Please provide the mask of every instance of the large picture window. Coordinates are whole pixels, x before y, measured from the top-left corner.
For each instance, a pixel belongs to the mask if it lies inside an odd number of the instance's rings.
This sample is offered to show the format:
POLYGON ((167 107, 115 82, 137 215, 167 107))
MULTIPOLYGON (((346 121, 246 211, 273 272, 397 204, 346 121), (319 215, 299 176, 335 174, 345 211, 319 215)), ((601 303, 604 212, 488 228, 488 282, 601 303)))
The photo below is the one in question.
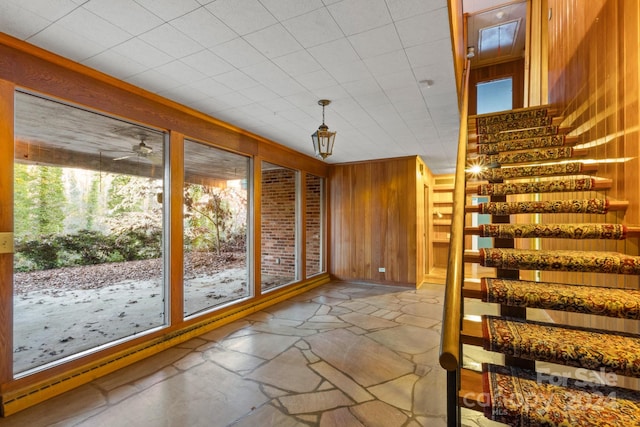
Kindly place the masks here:
POLYGON ((249 282, 250 273, 247 260, 249 228, 248 224, 249 182, 249 161, 247 157, 225 151, 193 141, 185 140, 184 151, 184 296, 185 317, 253 295, 249 282))
POLYGON ((164 156, 165 134, 159 131, 29 94, 17 92, 15 99, 14 229, 15 237, 13 335, 14 374, 19 376, 75 355, 82 354, 163 326, 167 323, 163 260, 164 213, 161 195, 164 191, 164 156))

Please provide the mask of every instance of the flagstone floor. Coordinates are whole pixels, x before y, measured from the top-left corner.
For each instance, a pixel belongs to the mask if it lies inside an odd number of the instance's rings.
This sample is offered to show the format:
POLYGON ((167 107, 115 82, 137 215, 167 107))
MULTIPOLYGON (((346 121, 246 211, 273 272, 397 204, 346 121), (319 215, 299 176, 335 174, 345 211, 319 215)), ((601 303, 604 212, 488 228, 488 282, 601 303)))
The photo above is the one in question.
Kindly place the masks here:
MULTIPOLYGON (((427 284, 418 290, 382 286, 333 282, 234 322, 60 396, 4 419, 0 419, 0 426, 101 426, 258 427, 320 426, 441 427, 446 425, 446 376, 438 361, 443 294, 444 286, 427 284)), ((478 425, 476 419, 469 425, 478 425)))

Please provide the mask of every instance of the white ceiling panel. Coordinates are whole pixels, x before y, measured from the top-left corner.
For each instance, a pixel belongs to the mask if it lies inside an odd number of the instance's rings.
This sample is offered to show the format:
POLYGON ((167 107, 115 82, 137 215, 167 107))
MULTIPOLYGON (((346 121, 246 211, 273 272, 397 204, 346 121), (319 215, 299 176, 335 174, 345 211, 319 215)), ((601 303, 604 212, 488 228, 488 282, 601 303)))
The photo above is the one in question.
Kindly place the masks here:
POLYGON ((267 58, 275 58, 301 50, 302 47, 281 24, 276 24, 271 26, 247 35, 243 38, 247 41, 255 48, 264 54, 267 58))
POLYGON ((203 46, 208 48, 231 40, 237 37, 237 34, 225 24, 211 13, 205 8, 198 8, 171 21, 171 25, 173 26, 203 46))
POLYGON ((387 5, 384 0, 345 0, 331 5, 328 8, 331 14, 338 24, 346 36, 348 36, 370 30, 388 24, 392 22, 387 5))
POLYGON ((138 35, 150 30, 164 23, 162 19, 149 10, 130 0, 104 0, 100 1, 93 1, 87 2, 84 6, 86 9, 133 35, 138 35), (127 10, 127 13, 122 13, 123 10, 127 10))
POLYGON ((323 4, 321 0, 261 0, 262 5, 266 7, 276 19, 282 21, 322 8, 323 4))
MULTIPOLYGON (((165 21, 170 21, 178 17, 186 14, 200 7, 202 5, 195 0, 136 0, 134 1, 147 9, 165 21)), ((101 2, 109 3, 110 0, 96 0, 101 2)), ((121 13, 126 13, 128 6, 127 9, 122 10, 121 13)), ((89 0, 92 1, 97 1, 95 0, 89 0)))
POLYGON ((394 25, 390 24, 351 36, 348 39, 358 54, 360 58, 364 59, 374 57, 383 54, 402 49, 402 45, 394 25))
POLYGON ((222 21, 226 23, 233 30, 240 35, 245 35, 267 27, 278 22, 271 13, 257 0, 218 0, 207 5, 206 8, 222 21))
POLYGON ((1 0, 0 5, 0 31, 29 42, 250 131, 313 156, 310 136, 322 122, 322 109, 317 102, 323 98, 333 100, 326 110, 326 124, 337 133, 334 153, 326 162, 345 162, 419 154, 435 173, 453 172, 458 128, 458 116, 446 0, 1 0), (432 80, 431 88, 419 81, 432 80))
POLYGON ((21 7, 17 4, 10 2, 0 2, 0 27, 5 32, 21 39, 26 40, 43 29, 51 23, 51 21, 21 7))
POLYGON ((284 27, 293 35, 300 44, 306 48, 312 47, 342 38, 343 34, 334 19, 326 9, 322 8, 283 22, 284 27))

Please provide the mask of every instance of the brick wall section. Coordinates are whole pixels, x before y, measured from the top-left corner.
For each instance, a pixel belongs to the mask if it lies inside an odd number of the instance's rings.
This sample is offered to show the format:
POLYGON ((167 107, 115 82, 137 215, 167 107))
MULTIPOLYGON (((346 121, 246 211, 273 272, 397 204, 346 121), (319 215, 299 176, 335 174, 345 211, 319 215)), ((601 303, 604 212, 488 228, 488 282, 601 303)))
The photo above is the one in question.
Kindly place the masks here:
POLYGON ((296 186, 295 171, 288 169, 262 170, 261 219, 262 235, 261 252, 261 270, 263 275, 269 275, 279 277, 289 277, 293 281, 295 277, 295 227, 296 215, 295 211, 296 199, 296 186))
POLYGON ((306 184, 306 204, 305 208, 306 216, 306 277, 322 272, 321 257, 321 253, 322 231, 321 226, 322 214, 321 210, 322 184, 322 178, 310 175, 307 175, 306 184))

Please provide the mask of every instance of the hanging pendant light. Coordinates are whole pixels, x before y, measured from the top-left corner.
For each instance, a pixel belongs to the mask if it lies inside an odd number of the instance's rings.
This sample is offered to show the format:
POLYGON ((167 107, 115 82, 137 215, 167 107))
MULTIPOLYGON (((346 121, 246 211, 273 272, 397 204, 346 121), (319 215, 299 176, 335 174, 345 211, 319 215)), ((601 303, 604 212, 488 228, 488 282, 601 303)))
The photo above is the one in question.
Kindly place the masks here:
POLYGON ((316 132, 311 135, 316 156, 320 157, 324 159, 332 154, 336 132, 329 132, 328 127, 324 122, 325 116, 324 114, 325 106, 331 104, 330 100, 323 99, 318 101, 318 104, 322 106, 322 123, 316 132))

